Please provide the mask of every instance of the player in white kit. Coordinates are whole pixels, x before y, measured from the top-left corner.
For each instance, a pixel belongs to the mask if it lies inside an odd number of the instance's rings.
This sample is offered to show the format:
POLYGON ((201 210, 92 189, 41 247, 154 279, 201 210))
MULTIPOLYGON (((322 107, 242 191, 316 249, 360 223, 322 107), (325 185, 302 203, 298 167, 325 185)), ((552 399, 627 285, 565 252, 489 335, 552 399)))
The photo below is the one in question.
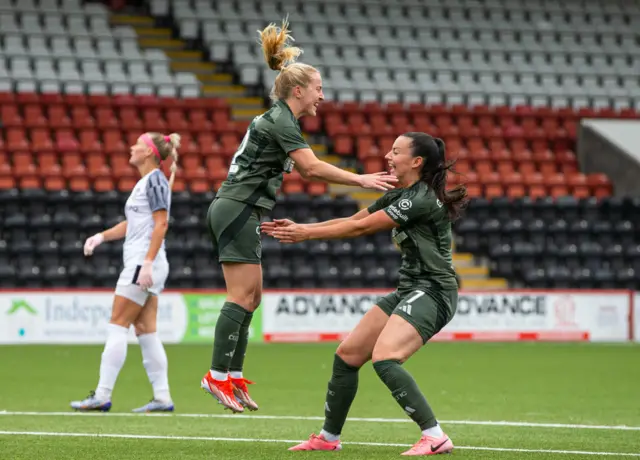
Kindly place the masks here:
POLYGON ((136 144, 131 147, 130 164, 138 168, 141 178, 133 189, 125 205, 126 220, 105 231, 88 238, 83 246, 86 257, 92 255, 95 248, 102 243, 124 238, 123 253, 124 267, 116 284, 111 320, 107 327, 107 337, 101 360, 99 382, 95 391, 91 391, 86 399, 70 403, 73 409, 84 411, 108 411, 111 407, 111 396, 117 377, 126 359, 128 331, 133 324, 140 345, 145 369, 153 388, 154 398, 147 404, 133 411, 138 412, 173 411, 174 407, 169 391, 167 355, 156 331, 158 297, 164 288, 169 271, 164 240, 168 225, 171 201, 171 191, 177 168, 177 149, 181 143, 178 133, 167 136, 156 133, 147 133, 140 136, 136 144), (161 162, 169 157, 173 158, 169 181, 160 169, 161 162))

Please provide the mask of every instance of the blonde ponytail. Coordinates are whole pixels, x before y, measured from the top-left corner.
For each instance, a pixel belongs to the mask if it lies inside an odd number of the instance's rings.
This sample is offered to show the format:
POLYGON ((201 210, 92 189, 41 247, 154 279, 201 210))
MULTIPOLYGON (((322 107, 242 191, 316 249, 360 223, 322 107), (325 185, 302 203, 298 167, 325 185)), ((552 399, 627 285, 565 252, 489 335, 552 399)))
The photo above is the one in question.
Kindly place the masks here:
POLYGON ((306 87, 311 81, 314 74, 320 72, 312 66, 294 61, 304 52, 301 48, 289 45, 288 41, 296 41, 290 34, 288 18, 284 18, 280 29, 274 24, 269 24, 264 30, 259 31, 260 41, 265 61, 271 69, 279 71, 270 94, 271 101, 285 100, 290 96, 292 89, 296 86, 306 87))
POLYGON ((170 155, 173 161, 170 167, 171 174, 169 180, 169 186, 171 190, 175 181, 175 177, 177 172, 178 166, 178 152, 177 150, 180 146, 181 136, 176 133, 171 133, 169 136, 169 142, 171 146, 171 150, 170 155))
POLYGON ((265 60, 268 66, 273 70, 283 71, 287 64, 295 62, 296 58, 304 51, 299 47, 289 46, 288 41, 295 41, 288 30, 288 18, 283 19, 280 29, 273 23, 269 24, 266 28, 259 32, 260 42, 265 60))

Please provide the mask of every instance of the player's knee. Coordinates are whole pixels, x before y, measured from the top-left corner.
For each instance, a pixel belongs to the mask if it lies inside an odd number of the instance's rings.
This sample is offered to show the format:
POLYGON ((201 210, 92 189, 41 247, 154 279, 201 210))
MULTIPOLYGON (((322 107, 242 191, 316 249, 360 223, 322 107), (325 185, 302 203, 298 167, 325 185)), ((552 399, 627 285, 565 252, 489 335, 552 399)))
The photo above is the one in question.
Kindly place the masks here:
POLYGON ((371 359, 371 354, 370 352, 347 341, 343 341, 337 348, 336 353, 345 363, 351 366, 358 367, 362 367, 365 363, 371 359))
POLYGON ((113 311, 110 319, 110 323, 126 328, 130 327, 132 323, 131 316, 128 312, 121 310, 117 311, 113 311))
POLYGON ((251 305, 252 311, 254 311, 258 308, 261 303, 262 299, 262 290, 259 290, 253 294, 253 301, 251 305))
POLYGON ((155 325, 148 324, 143 321, 137 321, 135 322, 134 323, 134 327, 136 336, 138 336, 152 333, 157 331, 155 330, 155 325))
POLYGON ((373 350, 371 358, 373 363, 380 361, 391 360, 400 361, 398 362, 404 363, 408 358, 405 353, 401 350, 396 349, 384 343, 377 343, 373 350))

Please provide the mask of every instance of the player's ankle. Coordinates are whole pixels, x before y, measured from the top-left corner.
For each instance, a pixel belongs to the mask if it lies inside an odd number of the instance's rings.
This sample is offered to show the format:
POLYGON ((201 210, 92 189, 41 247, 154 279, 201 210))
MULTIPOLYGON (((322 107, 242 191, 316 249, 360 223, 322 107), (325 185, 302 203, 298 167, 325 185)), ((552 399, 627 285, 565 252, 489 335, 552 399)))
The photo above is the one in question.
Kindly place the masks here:
POLYGON ((321 429, 320 435, 326 440, 330 442, 338 441, 340 439, 340 435, 336 435, 328 432, 323 429, 322 431, 321 429))
POLYGON ((228 378, 228 373, 226 372, 222 372, 211 369, 210 372, 211 377, 215 380, 222 381, 226 381, 228 378))

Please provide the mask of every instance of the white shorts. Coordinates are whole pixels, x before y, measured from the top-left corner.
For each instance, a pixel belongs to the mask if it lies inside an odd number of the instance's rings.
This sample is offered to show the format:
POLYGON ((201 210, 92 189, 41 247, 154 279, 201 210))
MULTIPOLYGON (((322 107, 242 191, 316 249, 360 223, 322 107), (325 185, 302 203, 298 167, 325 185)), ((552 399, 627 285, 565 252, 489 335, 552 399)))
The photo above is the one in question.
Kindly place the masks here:
POLYGON ((149 295, 158 295, 163 291, 169 272, 169 264, 165 261, 156 261, 153 265, 152 276, 153 284, 147 291, 136 284, 141 265, 131 264, 126 265, 122 271, 116 285, 115 294, 126 298, 143 307, 149 295))

